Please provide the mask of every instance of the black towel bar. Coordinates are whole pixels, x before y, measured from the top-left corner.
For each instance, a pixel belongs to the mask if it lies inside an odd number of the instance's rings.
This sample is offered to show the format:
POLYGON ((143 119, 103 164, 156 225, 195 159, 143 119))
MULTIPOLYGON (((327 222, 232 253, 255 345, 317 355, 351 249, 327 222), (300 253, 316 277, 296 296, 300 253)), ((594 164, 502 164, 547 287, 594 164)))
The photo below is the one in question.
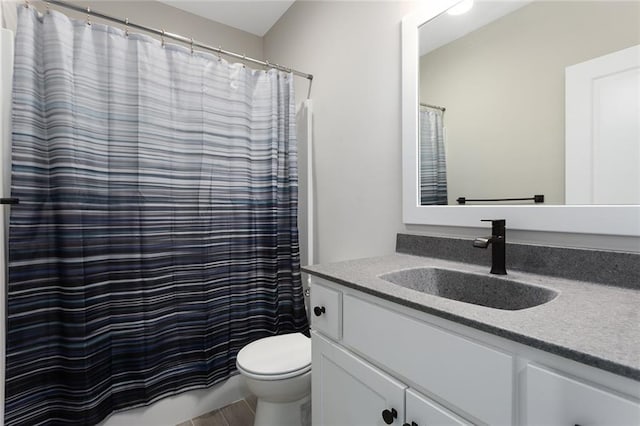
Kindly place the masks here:
POLYGON ((534 201, 534 203, 544 203, 544 195, 534 195, 533 197, 523 198, 508 198, 486 199, 471 199, 464 197, 459 197, 456 201, 460 204, 466 204, 466 202, 490 202, 513 201, 534 201))
POLYGON ((17 198, 0 198, 0 204, 5 204, 10 205, 19 204, 19 199, 17 198))

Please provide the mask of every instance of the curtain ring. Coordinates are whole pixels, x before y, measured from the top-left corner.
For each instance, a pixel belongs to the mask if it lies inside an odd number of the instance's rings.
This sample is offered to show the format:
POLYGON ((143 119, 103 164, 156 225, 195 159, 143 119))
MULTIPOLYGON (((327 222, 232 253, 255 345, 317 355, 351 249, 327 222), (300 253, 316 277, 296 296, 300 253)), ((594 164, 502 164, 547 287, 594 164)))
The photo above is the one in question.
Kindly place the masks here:
POLYGON ((222 57, 221 56, 222 50, 221 45, 219 45, 218 50, 218 59, 220 63, 222 61, 222 57))
POLYGON ((45 10, 48 15, 50 12, 50 2, 47 1, 45 4, 45 10))
POLYGON ((125 36, 128 37, 129 35, 129 28, 128 30, 129 23, 129 19, 127 18, 125 18, 125 36))
POLYGON ((190 38, 190 47, 191 53, 193 56, 194 50, 194 42, 193 38, 190 38))
POLYGON ((161 31, 161 46, 164 47, 165 47, 165 31, 163 28, 161 31))
POLYGON ((25 8, 29 8, 30 6, 30 4, 28 0, 25 0, 24 5, 25 8))
POLYGON ((87 14, 86 21, 87 25, 91 26, 91 22, 90 17, 91 11, 90 7, 87 7, 87 14))
POLYGON ((246 54, 243 54, 242 60, 242 64, 243 68, 246 68, 246 62, 245 64, 246 58, 246 54))

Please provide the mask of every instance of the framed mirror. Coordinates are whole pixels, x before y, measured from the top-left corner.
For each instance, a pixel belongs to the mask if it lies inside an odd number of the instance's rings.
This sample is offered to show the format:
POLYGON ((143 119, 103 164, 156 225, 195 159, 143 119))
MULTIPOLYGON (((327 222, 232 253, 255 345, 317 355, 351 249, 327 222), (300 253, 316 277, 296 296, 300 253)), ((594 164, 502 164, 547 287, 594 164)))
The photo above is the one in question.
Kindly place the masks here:
POLYGON ((640 5, 634 2, 587 1, 567 2, 533 1, 476 1, 475 12, 453 17, 445 13, 456 1, 441 0, 425 4, 425 8, 405 18, 402 26, 403 58, 403 215, 405 223, 456 226, 478 226, 481 218, 506 218, 512 229, 597 234, 640 236, 640 88, 640 51, 640 32, 637 27, 640 5), (610 96, 610 83, 602 84, 603 62, 616 63, 620 73, 604 72, 626 82, 632 90, 618 90, 623 96, 610 96), (632 63, 618 64, 622 59, 609 57, 620 52, 632 63), (517 201, 492 201, 513 198, 517 201), (595 86, 600 92, 589 92, 595 86))

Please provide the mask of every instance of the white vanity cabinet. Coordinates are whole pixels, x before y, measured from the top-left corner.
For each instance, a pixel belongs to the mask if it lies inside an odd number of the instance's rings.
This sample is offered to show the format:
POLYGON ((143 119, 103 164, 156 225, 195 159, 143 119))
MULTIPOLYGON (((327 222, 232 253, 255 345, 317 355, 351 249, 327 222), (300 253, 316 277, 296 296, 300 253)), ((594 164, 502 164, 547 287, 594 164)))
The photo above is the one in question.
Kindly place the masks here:
POLYGON ((441 407, 423 395, 409 388, 405 393, 406 401, 406 420, 405 425, 410 426, 425 426, 429 425, 450 426, 468 426, 472 425, 461 418, 441 407))
POLYGON ((394 311, 351 295, 343 295, 343 344, 399 375, 406 378, 419 387, 443 399, 488 424, 512 424, 513 373, 514 367, 512 356, 394 311))
POLYGON ((320 332, 334 340, 340 340, 342 331, 342 292, 322 285, 316 285, 311 293, 311 299, 310 301, 313 329, 320 332))
POLYGON ((407 386, 326 339, 314 331, 312 335, 312 377, 313 425, 351 426, 362 425, 385 425, 382 414, 386 410, 393 420, 404 419, 404 393, 407 386))
POLYGON ((640 408, 638 404, 612 393, 552 371, 539 366, 530 364, 526 369, 526 425, 578 425, 582 426, 593 425, 619 426, 634 425, 640 425, 640 408))
POLYGON ((313 408, 312 412, 314 425, 332 425, 367 426, 393 424, 405 424, 411 426, 433 425, 448 426, 467 426, 471 424, 466 422, 391 376, 330 341, 314 330, 312 334, 313 356, 313 408))
POLYGON ((313 372, 312 377, 313 426, 363 426, 391 424, 401 426, 448 425, 472 425, 574 426, 609 425, 640 426, 640 383, 623 377, 590 367, 455 323, 313 276, 311 286, 312 301, 311 308, 325 306, 319 316, 312 315, 313 372))

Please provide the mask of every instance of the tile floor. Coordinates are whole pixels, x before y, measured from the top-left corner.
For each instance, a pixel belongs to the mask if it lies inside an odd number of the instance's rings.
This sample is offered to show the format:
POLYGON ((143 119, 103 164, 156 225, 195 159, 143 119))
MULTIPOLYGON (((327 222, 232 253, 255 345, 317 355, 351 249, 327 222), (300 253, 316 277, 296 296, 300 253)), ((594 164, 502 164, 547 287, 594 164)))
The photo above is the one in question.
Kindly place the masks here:
POLYGON ((247 399, 241 400, 188 421, 180 423, 178 426, 252 426, 254 420, 256 404, 256 397, 248 397, 247 399))

